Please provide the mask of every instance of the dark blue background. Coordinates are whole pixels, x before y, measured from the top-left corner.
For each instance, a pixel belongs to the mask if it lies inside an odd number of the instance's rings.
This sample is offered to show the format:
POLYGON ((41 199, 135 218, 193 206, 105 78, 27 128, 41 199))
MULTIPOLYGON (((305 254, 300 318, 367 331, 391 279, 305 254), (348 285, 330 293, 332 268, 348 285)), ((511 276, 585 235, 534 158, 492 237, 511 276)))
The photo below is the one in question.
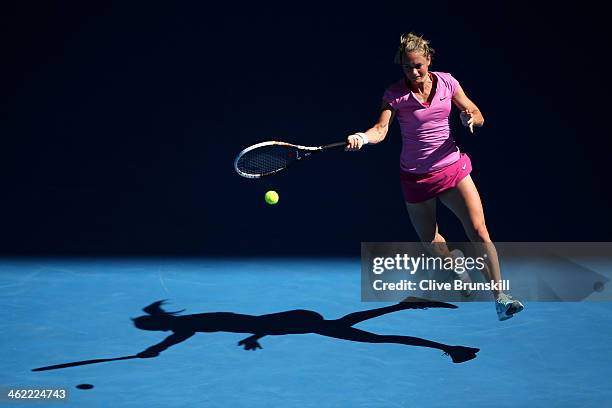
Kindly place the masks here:
MULTIPOLYGON (((610 241, 609 144, 609 76, 605 60, 609 47, 605 13, 586 2, 551 8, 531 2, 459 2, 446 0, 430 3, 284 3, 273 5, 193 2, 111 3, 19 2, 3 14, 6 67, 3 77, 1 134, 2 144, 1 252, 6 255, 190 254, 195 255, 358 255, 360 241, 416 241, 404 208, 398 183, 399 129, 395 123, 385 143, 354 154, 331 151, 265 181, 237 177, 232 167, 235 154, 252 143, 272 139, 314 145, 338 141, 375 123, 383 89, 402 75, 392 61, 400 33, 413 30, 428 36, 437 52, 431 69, 452 72, 486 116, 486 125, 473 136, 460 127, 456 110, 452 115, 453 132, 462 150, 471 155, 492 238, 498 241, 610 241), (278 206, 266 206, 262 196, 267 189, 276 189, 281 197, 278 206)), ((459 221, 440 208, 441 231, 450 240, 464 240, 459 221)))

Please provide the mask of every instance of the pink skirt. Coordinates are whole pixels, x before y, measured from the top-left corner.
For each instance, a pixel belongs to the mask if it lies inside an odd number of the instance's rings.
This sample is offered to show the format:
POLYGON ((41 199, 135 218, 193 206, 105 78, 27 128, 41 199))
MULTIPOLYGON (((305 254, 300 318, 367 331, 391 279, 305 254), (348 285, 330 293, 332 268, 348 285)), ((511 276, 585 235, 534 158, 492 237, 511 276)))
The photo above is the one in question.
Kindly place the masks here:
POLYGON ((417 203, 426 201, 436 196, 445 191, 455 187, 463 178, 470 174, 472 167, 468 154, 462 153, 458 161, 444 168, 428 173, 421 174, 404 172, 400 172, 400 182, 405 201, 411 203, 417 203))

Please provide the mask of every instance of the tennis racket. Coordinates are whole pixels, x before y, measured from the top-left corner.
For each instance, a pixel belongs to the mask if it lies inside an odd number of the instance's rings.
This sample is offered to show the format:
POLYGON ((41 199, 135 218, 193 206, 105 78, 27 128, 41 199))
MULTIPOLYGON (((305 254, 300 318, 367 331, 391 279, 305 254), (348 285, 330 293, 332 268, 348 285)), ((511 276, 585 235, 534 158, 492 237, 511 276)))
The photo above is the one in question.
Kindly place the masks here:
POLYGON ((303 160, 315 153, 330 149, 347 146, 345 141, 319 146, 318 147, 297 145, 279 141, 266 141, 251 146, 241 151, 236 158, 234 162, 234 168, 239 175, 248 178, 258 178, 274 174, 286 168, 295 162, 303 160))

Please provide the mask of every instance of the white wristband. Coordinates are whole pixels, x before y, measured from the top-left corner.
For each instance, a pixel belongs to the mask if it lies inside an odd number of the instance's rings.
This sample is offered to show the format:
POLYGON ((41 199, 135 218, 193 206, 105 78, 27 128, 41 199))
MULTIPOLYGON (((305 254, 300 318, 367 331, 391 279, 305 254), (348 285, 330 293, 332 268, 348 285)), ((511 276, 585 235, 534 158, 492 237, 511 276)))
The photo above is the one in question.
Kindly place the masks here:
POLYGON ((354 134, 362 139, 363 145, 365 145, 369 143, 369 140, 366 134, 361 132, 358 132, 354 134))

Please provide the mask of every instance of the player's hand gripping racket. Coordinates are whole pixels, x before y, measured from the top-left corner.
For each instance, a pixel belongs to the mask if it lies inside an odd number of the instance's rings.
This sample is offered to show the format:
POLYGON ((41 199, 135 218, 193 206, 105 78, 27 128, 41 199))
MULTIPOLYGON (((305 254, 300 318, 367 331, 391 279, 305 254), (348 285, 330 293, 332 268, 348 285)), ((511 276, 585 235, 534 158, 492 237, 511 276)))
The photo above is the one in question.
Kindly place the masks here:
POLYGON ((241 151, 236 158, 234 162, 234 166, 237 173, 242 176, 248 178, 258 178, 274 174, 286 168, 290 165, 296 162, 304 159, 317 152, 340 147, 344 147, 348 144, 344 141, 320 146, 319 147, 296 145, 279 141, 266 141, 251 146, 241 151))

